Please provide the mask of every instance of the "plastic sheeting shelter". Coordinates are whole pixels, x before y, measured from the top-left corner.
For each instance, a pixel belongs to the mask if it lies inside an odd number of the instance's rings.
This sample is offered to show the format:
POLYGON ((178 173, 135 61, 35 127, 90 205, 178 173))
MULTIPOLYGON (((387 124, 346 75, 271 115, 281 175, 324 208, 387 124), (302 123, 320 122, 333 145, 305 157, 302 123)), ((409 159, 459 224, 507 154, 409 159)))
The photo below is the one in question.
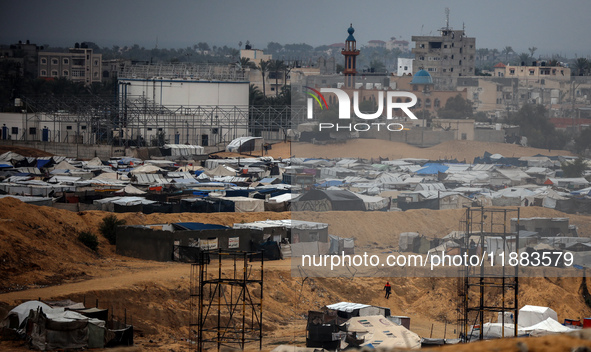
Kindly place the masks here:
POLYGON ((348 320, 346 324, 348 332, 356 332, 357 338, 363 338, 364 342, 359 346, 363 347, 366 346, 372 348, 397 348, 420 349, 421 345, 421 338, 415 333, 400 325, 395 324, 383 316, 375 316, 355 317, 348 320))
POLYGON ((160 149, 163 156, 184 156, 197 155, 201 155, 205 154, 204 147, 196 145, 172 144, 166 144, 160 149))
POLYGON ((343 190, 311 190, 293 201, 292 202, 292 211, 365 211, 365 205, 363 200, 351 192, 343 190))
POLYGON ((28 301, 11 310, 6 318, 0 325, 12 328, 20 327, 24 329, 32 347, 39 350, 98 348, 104 348, 106 340, 109 340, 112 334, 108 333, 105 325, 105 321, 88 317, 75 311, 67 310, 63 308, 52 308, 44 303, 37 301, 28 301), (14 326, 17 321, 19 326, 14 326), (22 324, 27 320, 26 325, 22 324))
POLYGON ((238 153, 247 152, 251 152, 256 150, 260 150, 262 147, 263 139, 260 137, 240 137, 231 141, 226 147, 226 152, 234 152, 238 153))
POLYGON ((568 332, 573 330, 561 324, 553 318, 547 318, 547 319, 532 326, 527 327, 522 330, 526 331, 531 336, 535 337, 548 335, 568 332))

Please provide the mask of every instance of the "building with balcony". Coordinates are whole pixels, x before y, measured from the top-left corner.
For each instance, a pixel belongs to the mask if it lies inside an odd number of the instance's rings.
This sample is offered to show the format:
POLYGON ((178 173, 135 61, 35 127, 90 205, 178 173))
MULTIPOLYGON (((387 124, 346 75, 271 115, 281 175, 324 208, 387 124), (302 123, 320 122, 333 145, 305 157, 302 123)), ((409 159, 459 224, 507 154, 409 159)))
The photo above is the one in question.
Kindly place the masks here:
POLYGON ((102 54, 97 54, 84 43, 80 44, 76 43, 75 48, 70 48, 68 53, 52 52, 39 52, 38 57, 38 77, 44 79, 53 79, 64 78, 76 82, 82 82, 86 87, 94 83, 100 83, 102 78, 102 54))

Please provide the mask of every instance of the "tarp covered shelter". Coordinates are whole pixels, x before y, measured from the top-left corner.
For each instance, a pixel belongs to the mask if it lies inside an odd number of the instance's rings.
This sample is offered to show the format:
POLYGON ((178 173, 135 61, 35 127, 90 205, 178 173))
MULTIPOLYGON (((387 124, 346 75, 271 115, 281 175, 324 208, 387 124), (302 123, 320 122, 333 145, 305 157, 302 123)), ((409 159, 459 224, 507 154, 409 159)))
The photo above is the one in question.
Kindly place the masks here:
POLYGON ((363 339, 362 347, 366 346, 370 348, 397 348, 420 349, 421 345, 421 338, 415 333, 405 328, 390 321, 384 316, 377 315, 375 316, 355 317, 348 320, 346 324, 348 333, 355 332, 357 339, 363 339))
POLYGON ((178 156, 201 155, 205 154, 204 147, 197 145, 173 144, 166 144, 160 149, 163 156, 178 156))
POLYGON ((350 191, 342 190, 311 190, 292 201, 292 211, 362 211, 366 211, 364 201, 350 191))
POLYGON ((123 188, 119 190, 114 192, 116 194, 135 195, 142 195, 148 193, 128 184, 123 188))
POLYGON ((549 335, 554 334, 563 333, 573 330, 561 324, 553 318, 547 318, 547 319, 534 325, 523 328, 525 332, 529 333, 529 335, 535 337, 549 335))
POLYGON ((226 147, 226 152, 235 152, 239 153, 244 152, 251 152, 255 150, 260 150, 262 143, 263 139, 260 137, 240 137, 231 141, 226 147))
POLYGON ((22 328, 25 332, 33 348, 44 351, 58 349, 104 348, 106 340, 110 340, 111 334, 106 332, 105 321, 88 317, 75 311, 67 310, 63 308, 52 308, 44 303, 37 301, 28 301, 12 309, 0 325, 13 329, 22 328), (13 325, 18 322, 18 327, 13 325), (27 323, 23 324, 26 319, 27 323))
POLYGON ((204 174, 211 177, 220 176, 236 176, 236 171, 233 169, 229 167, 222 165, 218 165, 218 166, 211 170, 204 170, 204 174))

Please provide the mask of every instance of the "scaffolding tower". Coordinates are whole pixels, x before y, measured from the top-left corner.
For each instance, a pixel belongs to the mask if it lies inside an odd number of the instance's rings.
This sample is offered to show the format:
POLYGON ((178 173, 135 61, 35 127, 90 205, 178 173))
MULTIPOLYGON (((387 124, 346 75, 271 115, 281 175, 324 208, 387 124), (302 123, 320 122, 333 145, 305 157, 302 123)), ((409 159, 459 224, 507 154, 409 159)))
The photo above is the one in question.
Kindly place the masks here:
POLYGON ((235 250, 219 249, 199 252, 197 263, 191 265, 190 292, 190 351, 208 351, 216 346, 219 351, 222 346, 244 349, 247 344, 259 344, 258 348, 262 350, 263 316, 263 274, 264 254, 235 250))
POLYGON ((500 312, 501 336, 518 336, 518 304, 519 282, 518 277, 519 261, 514 265, 515 260, 510 263, 508 255, 512 252, 517 253, 519 248, 519 209, 486 208, 482 207, 475 208, 471 207, 467 209, 459 224, 463 232, 463 244, 461 248, 461 256, 477 256, 480 260, 478 265, 461 265, 458 280, 458 321, 460 336, 463 342, 469 342, 473 339, 484 339, 484 327, 485 319, 496 319, 500 312), (512 232, 510 223, 512 218, 516 220, 516 231, 512 232), (511 333, 504 327, 510 323, 511 333), (512 317, 507 318, 505 313, 511 313, 512 317))

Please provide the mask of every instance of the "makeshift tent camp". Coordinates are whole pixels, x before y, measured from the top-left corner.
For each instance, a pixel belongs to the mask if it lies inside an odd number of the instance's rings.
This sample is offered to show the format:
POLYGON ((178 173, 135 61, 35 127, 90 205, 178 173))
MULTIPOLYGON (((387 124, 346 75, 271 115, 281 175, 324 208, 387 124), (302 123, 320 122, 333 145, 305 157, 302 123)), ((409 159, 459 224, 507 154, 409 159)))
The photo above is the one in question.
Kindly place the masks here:
POLYGON ((355 317, 348 320, 346 324, 348 333, 355 332, 357 339, 362 338, 364 342, 359 346, 363 347, 366 346, 370 348, 398 348, 419 349, 421 346, 421 340, 419 336, 402 326, 394 323, 390 321, 384 316, 377 315, 375 316, 355 317))

